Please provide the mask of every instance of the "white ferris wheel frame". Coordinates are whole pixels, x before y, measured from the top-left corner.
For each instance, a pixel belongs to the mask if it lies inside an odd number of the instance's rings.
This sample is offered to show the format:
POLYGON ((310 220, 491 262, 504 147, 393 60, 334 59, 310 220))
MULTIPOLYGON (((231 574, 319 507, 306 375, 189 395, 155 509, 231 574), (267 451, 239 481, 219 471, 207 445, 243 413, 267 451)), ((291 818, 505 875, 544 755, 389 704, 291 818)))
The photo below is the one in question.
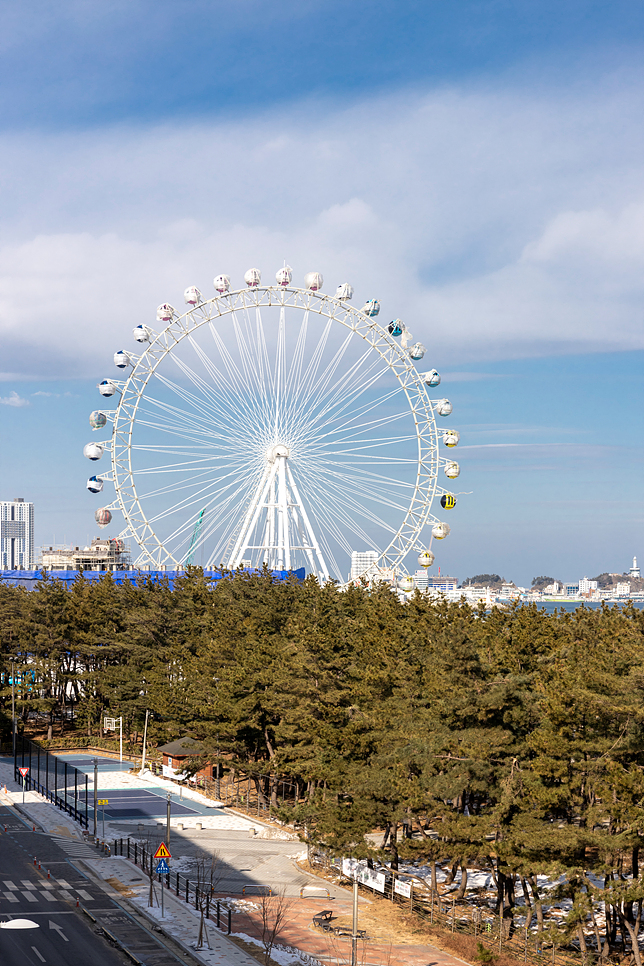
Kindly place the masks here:
POLYGON ((413 493, 402 523, 375 563, 375 568, 404 573, 403 559, 413 549, 420 549, 419 536, 429 521, 438 522, 431 514, 431 506, 438 487, 439 452, 438 433, 433 407, 421 375, 416 369, 408 354, 376 319, 338 299, 320 292, 289 286, 259 286, 222 293, 200 302, 180 315, 176 313, 160 334, 151 333, 149 344, 138 358, 125 382, 113 381, 121 398, 114 413, 111 446, 112 481, 115 487, 116 499, 110 508, 120 508, 126 523, 120 538, 132 537, 142 551, 136 563, 167 570, 169 563, 182 570, 185 561, 176 558, 158 537, 138 497, 132 462, 133 436, 138 410, 149 382, 162 362, 186 339, 202 326, 237 312, 274 306, 315 313, 344 326, 360 337, 382 358, 396 378, 406 397, 415 426, 418 460, 413 493))

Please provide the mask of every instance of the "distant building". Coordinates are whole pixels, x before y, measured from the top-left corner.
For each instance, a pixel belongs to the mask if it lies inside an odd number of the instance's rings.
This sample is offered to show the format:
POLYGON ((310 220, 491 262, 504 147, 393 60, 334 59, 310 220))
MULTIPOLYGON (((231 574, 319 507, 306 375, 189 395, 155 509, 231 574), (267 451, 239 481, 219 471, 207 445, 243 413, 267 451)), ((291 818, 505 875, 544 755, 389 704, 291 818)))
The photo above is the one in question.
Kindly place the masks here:
POLYGON ((614 594, 618 597, 626 597, 630 596, 631 590, 631 586, 630 582, 618 582, 615 587, 614 594))
MULTIPOLYGON (((189 758, 203 755, 206 751, 204 743, 187 735, 158 748, 162 755, 162 769, 163 777, 179 780, 183 780, 186 777, 182 769, 189 758)), ((214 778, 215 767, 209 764, 196 772, 195 778, 214 778)))
POLYGON ((23 498, 17 498, 12 501, 0 502, 0 570, 32 570, 34 557, 34 504, 26 503, 23 498))
POLYGON ((378 569, 376 566, 378 555, 377 551, 367 550, 369 551, 353 551, 351 557, 351 570, 350 579, 354 580, 362 576, 367 579, 378 574, 378 569))
POLYGON ((52 546, 41 548, 38 567, 49 570, 110 571, 128 569, 130 565, 130 553, 123 540, 114 538, 101 539, 95 538, 88 547, 56 548, 52 546))
POLYGON ((633 578, 640 578, 641 574, 640 569, 637 565, 637 559, 635 555, 633 558, 633 563, 631 568, 628 574, 633 578))
POLYGON ((516 585, 512 584, 504 583, 501 588, 500 595, 507 597, 517 596, 520 592, 516 585))
POLYGON ((563 586, 557 580, 552 583, 544 587, 544 593, 548 595, 557 595, 561 594, 563 590, 563 586))
POLYGON ((428 574, 426 569, 418 569, 414 574, 414 580, 416 588, 421 592, 427 589, 428 583, 428 574))
POLYGON ((565 596, 569 596, 574 597, 578 595, 579 591, 579 583, 564 583, 563 588, 563 592, 565 596))
POLYGON ((580 595, 589 594, 597 590, 598 586, 598 582, 595 580, 591 580, 586 577, 579 580, 578 591, 580 595))
POLYGON ((444 575, 430 576, 428 574, 427 581, 427 588, 439 591, 453 591, 458 589, 458 579, 456 578, 444 575))

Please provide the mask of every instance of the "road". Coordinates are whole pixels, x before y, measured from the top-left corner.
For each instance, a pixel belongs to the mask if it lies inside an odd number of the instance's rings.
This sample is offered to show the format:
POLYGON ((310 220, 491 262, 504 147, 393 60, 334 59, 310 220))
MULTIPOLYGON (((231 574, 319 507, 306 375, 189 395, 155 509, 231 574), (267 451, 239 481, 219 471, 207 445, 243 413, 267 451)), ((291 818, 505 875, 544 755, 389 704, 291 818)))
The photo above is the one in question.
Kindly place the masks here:
POLYGON ((73 859, 95 854, 89 846, 79 840, 54 839, 31 829, 12 808, 2 806, 0 810, 0 923, 23 917, 37 923, 39 928, 21 930, 0 928, 0 963, 4 966, 98 966, 121 966, 132 961, 118 948, 110 944, 101 927, 106 928, 149 966, 176 966, 180 961, 75 866, 73 859), (81 908, 87 909, 94 921, 81 908))

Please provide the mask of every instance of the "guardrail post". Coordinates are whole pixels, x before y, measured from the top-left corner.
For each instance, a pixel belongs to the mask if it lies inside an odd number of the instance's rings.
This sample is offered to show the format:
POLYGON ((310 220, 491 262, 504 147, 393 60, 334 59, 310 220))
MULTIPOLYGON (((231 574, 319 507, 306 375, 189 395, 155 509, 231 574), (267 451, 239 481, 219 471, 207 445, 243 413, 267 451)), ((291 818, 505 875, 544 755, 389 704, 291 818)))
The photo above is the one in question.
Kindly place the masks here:
POLYGON ((189 880, 186 879, 186 896, 185 900, 187 904, 189 901, 189 880))
POLYGON ((176 895, 178 898, 179 894, 179 874, 177 871, 176 876, 176 895))
POLYGON ((227 934, 230 935, 231 933, 231 929, 232 913, 230 907, 228 910, 227 934))
POLYGON ((216 909, 216 924, 218 929, 222 928, 221 927, 220 918, 220 902, 221 901, 217 900, 216 909))

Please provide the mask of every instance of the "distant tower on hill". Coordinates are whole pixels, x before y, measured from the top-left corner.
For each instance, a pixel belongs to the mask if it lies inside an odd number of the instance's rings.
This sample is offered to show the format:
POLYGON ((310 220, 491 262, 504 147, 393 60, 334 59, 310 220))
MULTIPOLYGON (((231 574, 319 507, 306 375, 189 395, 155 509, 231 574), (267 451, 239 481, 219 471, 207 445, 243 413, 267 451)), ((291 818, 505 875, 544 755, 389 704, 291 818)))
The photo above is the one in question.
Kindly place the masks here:
POLYGON ((641 574, 640 573, 640 569, 637 565, 637 559, 635 555, 633 558, 633 563, 631 568, 629 572, 630 576, 634 578, 640 578, 641 574))

